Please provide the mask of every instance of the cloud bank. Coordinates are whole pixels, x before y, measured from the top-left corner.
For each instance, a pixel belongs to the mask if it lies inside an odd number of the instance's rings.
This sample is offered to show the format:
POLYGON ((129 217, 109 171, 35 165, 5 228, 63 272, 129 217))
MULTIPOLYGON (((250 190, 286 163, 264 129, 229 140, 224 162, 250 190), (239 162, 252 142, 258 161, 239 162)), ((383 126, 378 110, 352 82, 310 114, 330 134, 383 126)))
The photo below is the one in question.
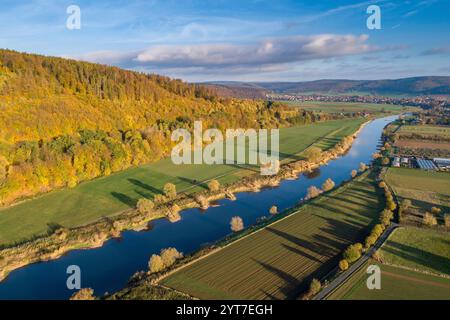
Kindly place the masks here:
POLYGON ((282 38, 266 39, 258 42, 247 44, 196 44, 174 45, 156 45, 145 49, 128 52, 122 52, 106 51, 89 53, 75 58, 88 61, 116 65, 127 68, 133 68, 141 70, 156 71, 172 69, 196 71, 233 73, 237 71, 242 72, 260 72, 264 70, 268 72, 276 72, 290 64, 319 59, 325 59, 366 53, 378 50, 367 43, 368 35, 349 35, 321 34, 319 35, 286 37, 282 38))

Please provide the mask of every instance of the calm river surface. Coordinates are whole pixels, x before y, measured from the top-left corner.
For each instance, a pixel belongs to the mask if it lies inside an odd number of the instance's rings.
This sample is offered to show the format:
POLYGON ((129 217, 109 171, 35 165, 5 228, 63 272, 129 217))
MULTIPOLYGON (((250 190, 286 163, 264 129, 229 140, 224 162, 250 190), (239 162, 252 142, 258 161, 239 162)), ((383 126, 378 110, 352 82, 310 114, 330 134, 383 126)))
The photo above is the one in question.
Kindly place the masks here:
POLYGON ((93 288, 96 295, 117 291, 126 285, 127 281, 135 272, 147 269, 148 258, 154 253, 158 253, 162 248, 173 247, 185 253, 190 253, 209 243, 217 241, 230 233, 230 218, 238 214, 247 226, 255 223, 258 218, 267 215, 271 206, 275 205, 281 210, 294 206, 305 196, 307 188, 312 185, 320 186, 327 178, 331 178, 338 184, 350 178, 350 171, 358 168, 360 162, 370 163, 372 154, 377 150, 383 127, 398 117, 392 116, 371 121, 364 127, 347 154, 325 165, 311 174, 301 175, 298 179, 282 181, 279 187, 265 190, 258 193, 239 193, 236 201, 222 200, 218 202, 219 206, 210 208, 206 211, 191 209, 181 212, 182 218, 178 223, 170 223, 166 218, 152 222, 150 231, 137 232, 133 231, 124 232, 121 238, 107 241, 104 246, 94 249, 72 251, 57 260, 30 265, 12 272, 0 285, 0 299, 68 299, 74 292, 66 288, 67 275, 66 270, 69 265, 78 265, 81 269, 81 286, 93 288))

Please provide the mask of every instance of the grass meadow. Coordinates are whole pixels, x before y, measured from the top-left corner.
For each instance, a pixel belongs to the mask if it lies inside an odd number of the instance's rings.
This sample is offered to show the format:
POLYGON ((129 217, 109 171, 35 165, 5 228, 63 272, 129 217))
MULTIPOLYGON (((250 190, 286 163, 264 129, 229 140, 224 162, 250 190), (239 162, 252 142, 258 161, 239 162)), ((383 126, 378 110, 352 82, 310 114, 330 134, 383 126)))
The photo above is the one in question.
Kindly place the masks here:
MULTIPOLYGON (((247 175, 254 173, 255 168, 248 168, 231 165, 174 165, 170 159, 165 159, 155 163, 133 168, 105 177, 82 183, 73 189, 58 190, 17 204, 8 208, 0 209, 0 245, 9 244, 46 233, 50 224, 57 224, 67 227, 73 227, 90 223, 102 217, 113 215, 135 206, 138 200, 143 197, 152 198, 156 194, 161 193, 164 185, 169 182, 176 185, 178 192, 192 193, 205 188, 204 182, 216 178, 223 184, 234 182, 247 175)), ((285 162, 299 157, 305 149, 313 145, 318 146, 324 150, 331 148, 344 137, 354 132, 365 119, 344 119, 282 129, 280 131, 280 156, 285 162)))
POLYGON ((394 231, 381 249, 380 252, 385 263, 393 265, 397 265, 434 274, 450 276, 450 252, 449 248, 450 242, 450 233, 442 232, 437 232, 432 230, 409 227, 403 227, 394 231))
POLYGON ((386 175, 385 180, 392 188, 400 201, 407 199, 411 200, 412 206, 403 213, 404 217, 404 222, 410 222, 414 224, 421 224, 423 215, 426 211, 430 211, 433 206, 441 209, 441 214, 437 217, 439 226, 443 226, 443 216, 445 213, 450 214, 450 172, 439 172, 405 168, 389 168, 386 175))

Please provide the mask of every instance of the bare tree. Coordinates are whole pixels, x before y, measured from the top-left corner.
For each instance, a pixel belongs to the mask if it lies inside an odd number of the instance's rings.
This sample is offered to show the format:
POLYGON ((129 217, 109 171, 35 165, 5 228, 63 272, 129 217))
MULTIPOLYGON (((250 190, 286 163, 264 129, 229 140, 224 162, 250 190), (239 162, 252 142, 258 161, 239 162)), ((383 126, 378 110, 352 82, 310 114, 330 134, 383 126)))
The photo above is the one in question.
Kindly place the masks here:
POLYGON ((233 232, 237 232, 243 230, 244 228, 244 224, 242 218, 238 216, 235 216, 234 218, 233 216, 230 223, 231 229, 233 232))

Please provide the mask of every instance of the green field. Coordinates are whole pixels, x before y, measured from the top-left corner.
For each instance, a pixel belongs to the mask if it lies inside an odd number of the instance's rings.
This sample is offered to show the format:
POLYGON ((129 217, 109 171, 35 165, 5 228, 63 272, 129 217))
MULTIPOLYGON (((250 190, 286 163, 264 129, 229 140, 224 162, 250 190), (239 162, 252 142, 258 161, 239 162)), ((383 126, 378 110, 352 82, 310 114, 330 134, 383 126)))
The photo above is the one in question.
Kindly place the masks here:
POLYGON ((450 276, 450 233, 440 232, 417 228, 410 227, 406 228, 400 228, 394 231, 381 249, 380 252, 385 263, 393 265, 398 265, 417 270, 424 271, 440 275, 443 274, 450 276))
POLYGON ((333 102, 318 102, 312 101, 302 102, 290 101, 286 101, 286 103, 292 106, 297 106, 303 109, 311 111, 327 113, 344 113, 365 112, 372 113, 387 112, 398 113, 403 112, 407 110, 407 108, 401 106, 386 104, 360 103, 333 102))
MULTIPOLYGON (((152 196, 161 192, 163 185, 168 182, 175 183, 178 191, 193 192, 205 187, 199 182, 217 178, 222 184, 235 181, 246 175, 253 173, 250 169, 226 165, 174 165, 169 158, 159 162, 128 170, 106 177, 83 183, 75 188, 56 191, 5 209, 0 209, 0 244, 8 244, 45 233, 48 229, 48 223, 56 223, 66 227, 71 227, 86 224, 105 216, 112 215, 134 206, 139 198, 152 196)), ((344 137, 353 133, 364 120, 360 119, 345 119, 283 129, 280 132, 280 156, 286 159, 299 154, 311 145, 315 145, 327 150, 344 137)))
POLYGON ((389 168, 386 175, 385 180, 392 188, 399 200, 408 199, 412 201, 412 207, 404 213, 405 220, 416 224, 421 224, 423 215, 426 211, 430 211, 432 207, 439 207, 442 211, 441 217, 437 217, 439 225, 443 225, 442 217, 444 213, 450 213, 450 173, 446 172, 439 172, 405 168, 389 168))
POLYGON ((423 135, 439 135, 449 137, 450 135, 450 127, 448 126, 444 126, 424 125, 403 125, 398 133, 403 134, 414 134, 412 133, 423 135))
POLYGON ((280 220, 225 247, 219 251, 181 269, 163 280, 163 284, 202 299, 279 299, 294 298, 306 288, 312 277, 322 277, 336 265, 340 254, 349 244, 362 239, 367 235, 369 225, 373 224, 383 206, 379 199, 373 180, 365 174, 345 186, 314 200, 286 218, 280 220))
POLYGON ((450 300, 450 279, 440 277, 380 264, 375 261, 370 261, 344 283, 326 298, 330 300, 450 300), (381 290, 368 290, 366 283, 368 275, 366 273, 367 265, 375 264, 381 267, 381 290))

